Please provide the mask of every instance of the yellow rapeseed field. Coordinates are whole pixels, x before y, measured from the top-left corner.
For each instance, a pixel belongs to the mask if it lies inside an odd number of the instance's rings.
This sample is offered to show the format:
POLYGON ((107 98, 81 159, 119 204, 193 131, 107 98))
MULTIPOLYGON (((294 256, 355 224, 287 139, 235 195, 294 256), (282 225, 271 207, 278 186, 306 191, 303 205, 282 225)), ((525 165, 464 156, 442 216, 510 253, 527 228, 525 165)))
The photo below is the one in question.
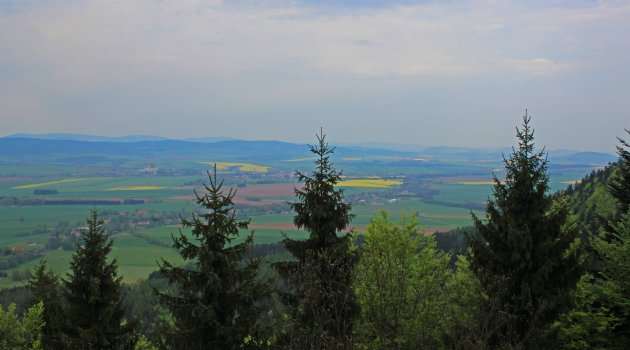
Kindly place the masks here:
POLYGON ((469 185, 491 185, 495 183, 492 181, 462 181, 460 182, 451 182, 450 184, 469 185))
POLYGON ((343 187, 360 187, 381 188, 388 188, 393 186, 402 184, 404 181, 396 180, 372 179, 353 179, 351 180, 345 180, 341 181, 336 185, 343 187))
POLYGON ((312 157, 307 157, 303 158, 297 158, 285 160, 282 161, 284 162, 294 162, 311 161, 316 160, 316 158, 312 157))
POLYGON ((220 162, 200 162, 207 165, 212 166, 216 164, 217 170, 226 170, 232 167, 236 167, 242 172, 249 172, 264 173, 268 171, 270 167, 269 166, 265 166, 246 163, 221 162, 220 162))
POLYGON ((137 191, 154 190, 158 190, 166 188, 163 186, 125 186, 123 187, 114 187, 107 190, 110 191, 137 191))
POLYGON ((79 178, 75 179, 67 179, 48 182, 32 184, 22 185, 11 187, 14 189, 28 189, 46 186, 64 183, 81 181, 85 180, 89 180, 89 178, 79 178))

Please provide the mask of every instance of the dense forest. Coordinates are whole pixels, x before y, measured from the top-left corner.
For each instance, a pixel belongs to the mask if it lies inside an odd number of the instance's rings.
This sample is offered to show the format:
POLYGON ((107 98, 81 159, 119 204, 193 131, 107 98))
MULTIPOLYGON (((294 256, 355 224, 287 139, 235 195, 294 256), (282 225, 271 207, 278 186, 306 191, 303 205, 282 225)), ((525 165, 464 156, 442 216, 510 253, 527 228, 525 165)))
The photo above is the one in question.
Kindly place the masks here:
POLYGON ((513 349, 630 349, 630 142, 619 138, 618 162, 590 174, 565 190, 550 194, 546 153, 536 149, 531 121, 526 115, 517 131, 518 146, 504 158, 504 178, 494 177, 493 195, 487 201, 483 218, 472 214, 474 226, 432 235, 423 233, 417 213, 409 213, 393 221, 385 210, 375 215, 361 236, 345 231, 353 220, 352 208, 337 185, 343 175, 329 160, 335 149, 329 146, 322 132, 310 150, 316 158, 312 173, 297 173, 303 187, 295 190, 295 200, 290 204, 296 226, 310 233, 307 240, 284 239, 281 244, 253 245, 252 235, 236 242, 240 230, 248 228, 249 222, 234 215, 234 190, 225 187, 215 172, 209 174, 203 193, 195 193, 199 210, 180 222, 193 233, 173 235, 173 246, 186 262, 182 267, 160 258, 152 275, 145 281, 130 286, 122 283, 116 260, 109 258, 113 242, 95 208, 87 221, 88 231, 75 245, 69 273, 60 277, 49 270, 43 260, 24 287, 0 291, 0 349, 513 349))

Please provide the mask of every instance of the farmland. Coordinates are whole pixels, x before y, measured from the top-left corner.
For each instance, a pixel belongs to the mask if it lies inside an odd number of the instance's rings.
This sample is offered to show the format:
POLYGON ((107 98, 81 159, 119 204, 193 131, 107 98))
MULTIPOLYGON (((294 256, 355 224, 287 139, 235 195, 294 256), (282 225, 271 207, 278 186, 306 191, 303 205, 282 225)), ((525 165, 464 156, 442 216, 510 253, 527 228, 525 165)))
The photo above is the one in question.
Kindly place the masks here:
POLYGON ((344 187, 356 187, 377 188, 389 188, 393 186, 399 185, 404 182, 400 180, 387 180, 381 179, 375 178, 377 179, 360 179, 344 180, 339 182, 337 186, 344 187))
POLYGON ((245 172, 264 173, 268 171, 270 167, 268 166, 259 165, 246 163, 220 162, 200 162, 203 164, 207 165, 211 167, 216 166, 217 170, 227 170, 231 168, 237 168, 241 172, 245 172))
MULTIPOLYGON (((254 230, 254 243, 276 243, 286 235, 293 238, 305 238, 307 234, 292 225, 293 216, 287 203, 295 200, 295 189, 301 186, 295 175, 295 169, 308 173, 313 169, 313 158, 309 157, 305 146, 273 143, 274 153, 260 152, 261 144, 225 147, 211 152, 216 162, 200 161, 208 158, 200 145, 194 144, 177 154, 177 144, 151 152, 139 146, 137 150, 128 145, 110 144, 104 151, 99 148, 90 153, 91 142, 75 149, 46 154, 53 146, 43 147, 21 156, 22 148, 13 148, 14 154, 0 153, 0 249, 10 258, 17 251, 30 252, 34 257, 25 260, 15 259, 10 264, 0 268, 0 288, 21 285, 25 281, 13 278, 18 270, 33 269, 40 257, 47 259, 50 266, 57 272, 65 272, 70 257, 91 208, 96 207, 106 222, 105 227, 114 237, 113 257, 118 259, 121 274, 128 283, 145 277, 157 268, 156 261, 163 257, 170 261, 181 262, 176 251, 171 248, 172 234, 179 234, 179 219, 190 215, 197 210, 195 192, 201 195, 208 180, 207 172, 216 164, 218 179, 223 181, 223 191, 235 190, 235 213, 239 219, 251 219, 249 229, 242 232, 242 236, 254 230)), ((332 159, 337 168, 344 171, 342 181, 338 185, 344 189, 346 200, 352 204, 354 217, 350 228, 357 232, 363 231, 373 215, 384 208, 394 220, 405 212, 418 212, 423 229, 428 233, 471 225, 470 209, 480 214, 485 200, 491 192, 491 175, 501 167, 500 156, 488 162, 489 155, 479 155, 485 161, 463 160, 457 156, 449 156, 340 148, 332 159)), ((580 178, 597 166, 589 163, 550 168, 552 190, 560 189, 580 178)))

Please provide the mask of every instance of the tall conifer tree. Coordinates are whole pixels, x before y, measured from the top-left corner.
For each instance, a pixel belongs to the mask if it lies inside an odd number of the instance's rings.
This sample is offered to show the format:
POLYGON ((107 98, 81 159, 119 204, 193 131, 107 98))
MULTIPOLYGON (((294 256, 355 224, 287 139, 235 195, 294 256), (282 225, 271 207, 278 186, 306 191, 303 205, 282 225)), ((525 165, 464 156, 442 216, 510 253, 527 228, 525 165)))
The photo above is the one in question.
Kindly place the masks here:
POLYGON ((358 307, 352 286, 352 275, 357 262, 357 255, 350 250, 351 236, 347 234, 341 236, 337 235, 348 226, 352 218, 351 205, 343 201, 343 190, 334 187, 341 179, 341 172, 336 171, 330 160, 330 154, 334 153, 334 148, 328 147, 323 132, 317 135, 318 145, 310 146, 310 150, 317 158, 315 162, 316 168, 310 176, 301 172, 297 172, 299 181, 304 183, 303 188, 296 188, 295 192, 298 202, 289 204, 295 212, 294 225, 309 232, 309 238, 305 240, 284 239, 284 245, 296 260, 276 264, 276 268, 293 290, 284 295, 291 318, 291 324, 288 336, 289 347, 307 349, 332 348, 346 348, 350 345, 354 321, 358 314, 358 307))
POLYGON ((99 218, 97 210, 93 209, 90 217, 87 221, 88 230, 82 237, 70 262, 70 270, 67 280, 63 282, 63 295, 66 306, 64 314, 66 320, 65 333, 68 349, 132 349, 134 344, 133 329, 133 323, 126 323, 124 319, 124 311, 122 291, 122 277, 118 276, 118 265, 116 259, 109 261, 108 257, 112 249, 113 241, 103 229, 103 220, 99 218))
MULTIPOLYGON (((630 206, 630 143, 621 138, 617 138, 621 144, 617 146, 617 152, 619 156, 618 167, 618 174, 609 182, 609 192, 620 202, 620 213, 623 214, 627 213, 630 206)), ((630 135, 630 129, 625 131, 630 135)))
POLYGON ((506 345, 520 347, 531 347, 535 338, 562 310, 567 301, 569 291, 574 287, 581 274, 581 266, 576 226, 568 217, 566 201, 548 194, 547 158, 543 150, 539 152, 534 151, 534 132, 530 125, 530 119, 526 112, 521 129, 517 128, 518 146, 508 159, 504 159, 505 169, 505 181, 501 181, 494 175, 493 199, 488 199, 485 222, 473 214, 476 232, 468 236, 472 255, 472 268, 479 278, 487 296, 495 306, 489 309, 498 311, 493 315, 485 315, 498 321, 491 338, 490 345, 496 347, 506 345))
POLYGON ((158 292, 161 303, 174 315, 175 329, 168 337, 169 344, 176 349, 241 349, 244 345, 244 339, 249 336, 256 336, 256 324, 262 310, 260 301, 267 295, 267 285, 257 278, 259 261, 254 259, 245 259, 247 251, 253 243, 252 233, 241 243, 233 244, 234 240, 238 238, 240 229, 247 229, 249 221, 236 221, 233 200, 236 191, 231 189, 225 194, 222 189, 223 181, 217 182, 215 165, 214 176, 209 175, 210 185, 205 185, 206 194, 200 195, 195 190, 196 200, 202 211, 200 215, 193 214, 192 219, 181 218, 181 223, 184 228, 192 228, 191 236, 180 232, 179 236, 173 238, 175 247, 189 264, 185 267, 176 267, 163 259, 159 270, 175 288, 176 293, 158 292))
POLYGON ((66 349, 62 341, 63 323, 63 312, 59 292, 59 277, 51 271, 46 269, 46 261, 42 259, 37 269, 30 279, 27 286, 31 292, 32 296, 31 304, 35 305, 43 301, 43 318, 44 324, 42 328, 42 345, 44 349, 59 350, 66 349))

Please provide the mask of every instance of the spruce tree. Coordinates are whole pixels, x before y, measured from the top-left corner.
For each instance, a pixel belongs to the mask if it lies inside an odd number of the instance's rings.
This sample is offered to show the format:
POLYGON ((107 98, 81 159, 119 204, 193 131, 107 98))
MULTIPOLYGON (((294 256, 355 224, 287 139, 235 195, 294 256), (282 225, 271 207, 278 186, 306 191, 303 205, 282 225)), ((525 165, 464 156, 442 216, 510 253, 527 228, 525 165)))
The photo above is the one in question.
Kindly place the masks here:
POLYGON ((630 349, 630 212, 621 215, 620 220, 610 224, 608 232, 602 231, 598 236, 594 237, 593 246, 602 262, 601 270, 593 273, 584 275, 578 284, 578 288, 574 294, 575 304, 573 309, 560 317, 558 321, 554 323, 553 329, 556 334, 558 349, 630 349))
POLYGON ((237 244, 233 243, 239 236, 239 230, 248 228, 249 221, 236 221, 233 201, 236 191, 231 189, 225 194, 222 189, 223 181, 217 182, 215 165, 214 176, 208 173, 210 185, 204 185, 206 192, 202 196, 195 191, 196 201, 202 210, 200 215, 193 213, 192 219, 181 218, 181 226, 192 229, 190 236, 180 232, 179 236, 173 238, 175 247, 188 265, 178 268, 162 258, 160 271, 174 288, 174 292, 157 292, 161 302, 174 316, 174 330, 168 336, 168 344, 176 349, 238 349, 244 346, 244 339, 249 336, 256 337, 257 322, 262 310, 261 301, 268 293, 266 284, 257 278, 259 261, 255 259, 247 259, 247 254, 253 243, 253 237, 250 233, 243 242, 237 244))
POLYGON ((64 334, 66 339, 68 349, 126 349, 133 348, 134 339, 132 335, 133 323, 125 323, 122 289, 122 277, 118 277, 118 265, 116 259, 109 261, 108 256, 112 249, 113 242, 102 228, 103 220, 99 218, 97 210, 93 209, 90 217, 87 221, 88 231, 84 233, 71 259, 70 266, 71 271, 67 274, 67 280, 63 281, 63 296, 66 306, 64 314, 66 323, 64 334))
MULTIPOLYGON (((623 214, 627 213, 630 206, 630 143, 621 138, 617 138, 621 144, 617 146, 617 152, 619 156, 618 167, 618 173, 610 180, 609 187, 610 193, 620 202, 620 213, 623 214)), ((630 129, 625 131, 630 135, 630 129)))
POLYGON ((41 260, 37 269, 30 279, 27 286, 32 293, 31 305, 35 305, 43 301, 43 318, 44 324, 42 330, 42 344, 43 348, 52 350, 59 349, 66 349, 62 341, 63 321, 63 311, 59 293, 59 278, 54 272, 46 269, 46 260, 41 260))
POLYGON ((340 180, 342 173, 335 170, 330 160, 330 154, 334 153, 334 148, 328 147, 323 132, 317 135, 318 145, 308 147, 317 158, 315 162, 316 168, 310 176, 298 171, 297 174, 299 181, 304 183, 303 188, 295 188, 295 194, 299 201, 289 204, 295 213, 293 222, 297 228, 309 231, 309 238, 305 240, 295 240, 285 237, 283 244, 296 260, 275 264, 276 268, 291 290, 283 295, 288 308, 291 323, 287 337, 288 347, 308 349, 331 348, 345 348, 350 347, 354 321, 358 315, 358 307, 352 286, 353 271, 357 262, 357 255, 350 249, 351 235, 347 234, 341 236, 337 235, 348 226, 352 219, 351 204, 343 202, 343 190, 334 187, 340 180))
POLYGON ((534 132, 530 125, 530 119, 526 112, 521 129, 516 128, 519 144, 508 159, 504 159, 505 169, 505 181, 501 181, 494 175, 493 199, 488 199, 485 222, 473 214, 476 231, 468 235, 472 259, 471 267, 480 280, 483 289, 492 306, 487 310, 495 310, 494 314, 485 316, 497 320, 489 344, 495 348, 500 346, 531 347, 537 337, 557 316, 566 304, 570 290, 574 288, 582 270, 575 223, 569 219, 566 199, 549 195, 547 168, 548 164, 544 149, 538 153, 534 151, 534 132))

